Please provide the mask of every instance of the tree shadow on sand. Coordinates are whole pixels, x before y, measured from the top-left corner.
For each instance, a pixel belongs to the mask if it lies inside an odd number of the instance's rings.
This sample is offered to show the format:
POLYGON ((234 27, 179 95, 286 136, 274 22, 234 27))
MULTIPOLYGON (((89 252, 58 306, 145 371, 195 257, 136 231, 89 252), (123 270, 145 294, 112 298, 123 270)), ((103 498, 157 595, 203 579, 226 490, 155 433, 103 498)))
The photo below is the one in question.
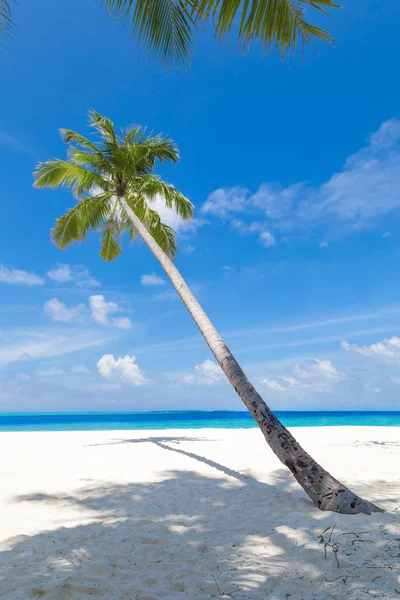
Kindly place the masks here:
POLYGON ((400 543, 393 537, 388 515, 350 517, 316 511, 286 470, 279 469, 269 484, 182 448, 189 438, 152 437, 131 440, 117 440, 111 444, 154 444, 163 452, 179 453, 212 469, 208 475, 191 470, 165 472, 163 481, 123 485, 94 482, 73 494, 53 494, 37 493, 13 498, 14 502, 38 503, 42 510, 77 511, 81 516, 82 524, 10 540, 7 549, 0 553, 0 597, 20 600, 28 598, 65 599, 97 598, 124 600, 181 600, 220 598, 255 600, 307 600, 393 598, 400 543), (364 552, 369 545, 370 555, 364 552), (392 594, 384 592, 386 586, 392 594), (339 550, 334 552, 334 542, 339 550))

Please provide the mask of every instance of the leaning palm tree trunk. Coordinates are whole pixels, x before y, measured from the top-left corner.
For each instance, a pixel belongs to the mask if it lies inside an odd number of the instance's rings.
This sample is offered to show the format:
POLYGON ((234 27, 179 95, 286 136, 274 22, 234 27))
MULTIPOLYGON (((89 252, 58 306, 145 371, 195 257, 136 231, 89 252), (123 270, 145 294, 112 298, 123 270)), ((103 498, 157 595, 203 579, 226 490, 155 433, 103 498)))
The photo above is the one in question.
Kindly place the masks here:
POLYGON ((128 204, 124 198, 120 196, 119 201, 121 206, 141 237, 165 271, 206 341, 209 347, 227 378, 259 426, 270 447, 284 465, 289 468, 296 479, 317 507, 323 510, 329 510, 345 514, 362 513, 369 514, 382 510, 373 504, 362 499, 337 480, 324 469, 306 452, 272 412, 251 383, 207 316, 199 303, 170 259, 159 246, 147 229, 128 204))

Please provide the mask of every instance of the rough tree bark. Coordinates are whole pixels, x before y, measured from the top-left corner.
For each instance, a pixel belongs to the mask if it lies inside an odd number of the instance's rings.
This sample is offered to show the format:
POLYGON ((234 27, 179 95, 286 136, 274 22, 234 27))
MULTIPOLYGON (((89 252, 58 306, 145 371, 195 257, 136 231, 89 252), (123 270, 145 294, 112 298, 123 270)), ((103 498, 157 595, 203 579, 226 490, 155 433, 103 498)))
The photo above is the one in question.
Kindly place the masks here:
POLYGON ((280 460, 292 473, 295 478, 318 508, 347 514, 379 512, 383 510, 372 503, 361 498, 332 476, 307 453, 273 413, 251 383, 207 316, 199 303, 170 259, 163 251, 123 197, 119 197, 119 202, 139 234, 160 264, 171 281, 199 329, 225 375, 259 426, 268 444, 280 460))

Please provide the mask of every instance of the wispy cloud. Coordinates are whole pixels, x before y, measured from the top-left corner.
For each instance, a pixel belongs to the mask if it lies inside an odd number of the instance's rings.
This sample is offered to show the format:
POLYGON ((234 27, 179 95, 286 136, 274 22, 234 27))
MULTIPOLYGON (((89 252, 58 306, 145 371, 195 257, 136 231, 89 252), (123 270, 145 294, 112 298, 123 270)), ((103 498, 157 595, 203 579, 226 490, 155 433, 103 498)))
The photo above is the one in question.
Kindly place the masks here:
POLYGON ((4 283, 12 285, 40 286, 44 285, 45 281, 43 278, 31 272, 23 270, 8 268, 0 265, 0 283, 4 283))
POLYGON ((207 199, 202 208, 203 214, 215 216, 231 221, 237 220, 238 214, 251 218, 248 227, 254 222, 254 216, 258 217, 257 223, 273 234, 288 234, 301 235, 305 229, 319 235, 323 231, 332 235, 340 235, 347 232, 378 226, 380 218, 400 209, 400 120, 393 119, 383 123, 379 129, 369 137, 366 145, 346 160, 341 170, 319 185, 311 185, 305 182, 298 182, 285 188, 273 183, 263 183, 256 193, 251 193, 248 189, 238 186, 215 190, 207 199))
POLYGON ((393 338, 386 339, 370 345, 359 346, 342 340, 341 346, 343 350, 371 358, 382 359, 394 363, 400 363, 400 337, 391 337, 393 338))
POLYGON ((58 298, 54 298, 44 303, 44 313, 48 316, 54 321, 59 322, 65 322, 74 323, 82 321, 85 308, 84 304, 80 304, 75 306, 67 307, 65 303, 61 302, 58 298))
POLYGON ((90 373, 90 370, 86 366, 82 365, 78 365, 68 368, 56 368, 40 369, 34 374, 38 377, 49 378, 63 376, 71 376, 71 374, 75 374, 86 375, 90 373))
MULTIPOLYGON (((290 324, 284 324, 276 326, 267 326, 263 325, 235 330, 222 331, 222 337, 227 340, 239 338, 250 338, 268 336, 278 334, 291 334, 304 333, 315 330, 321 330, 320 335, 314 336, 306 335, 300 338, 283 339, 281 335, 277 339, 269 341, 265 344, 258 346, 241 342, 240 349, 241 353, 267 349, 298 347, 342 341, 344 337, 343 331, 338 330, 338 325, 345 325, 349 332, 347 335, 353 338, 400 330, 400 308, 393 307, 370 312, 362 312, 355 314, 349 314, 323 319, 318 319, 290 324), (374 321, 378 323, 370 323, 374 321)), ((153 353, 163 353, 170 350, 177 352, 191 350, 202 347, 205 343, 200 334, 198 336, 179 339, 137 347, 135 351, 139 354, 153 353)))
POLYGON ((48 271, 47 276, 52 280, 58 283, 72 283, 80 287, 96 287, 100 286, 100 282, 93 277, 87 267, 83 265, 72 265, 60 263, 48 271))
POLYGON ((0 345, 0 366, 17 361, 27 361, 58 356, 79 351, 90 348, 99 346, 111 341, 110 337, 101 336, 93 330, 87 330, 77 329, 73 331, 48 331, 41 329, 40 331, 32 330, 10 330, 1 332, 4 343, 0 345))
POLYGON ((18 152, 22 152, 30 154, 34 154, 31 142, 23 135, 14 133, 12 134, 2 128, 2 124, 0 122, 0 145, 12 151, 18 152))
POLYGON ((161 277, 159 276, 154 272, 150 273, 152 274, 145 274, 141 276, 141 284, 145 286, 156 286, 165 285, 166 281, 161 277))
POLYGON ((343 374, 328 360, 314 359, 300 364, 296 364, 288 375, 283 375, 276 378, 266 378, 261 381, 261 384, 268 389, 281 392, 292 391, 296 389, 309 389, 315 391, 326 391, 334 381, 338 381, 343 378, 343 374))

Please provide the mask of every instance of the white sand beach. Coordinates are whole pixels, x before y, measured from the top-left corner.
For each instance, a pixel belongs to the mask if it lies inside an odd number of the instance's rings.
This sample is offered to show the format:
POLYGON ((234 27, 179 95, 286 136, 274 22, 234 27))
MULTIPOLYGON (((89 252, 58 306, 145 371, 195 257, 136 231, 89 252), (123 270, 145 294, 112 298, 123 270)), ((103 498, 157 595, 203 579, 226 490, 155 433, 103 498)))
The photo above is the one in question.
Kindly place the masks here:
POLYGON ((0 501, 0 597, 19 600, 31 598, 62 599, 180 600, 223 598, 254 600, 305 600, 399 598, 400 586, 400 429, 393 427, 294 428, 294 435, 326 468, 360 494, 387 509, 385 514, 347 516, 317 511, 289 473, 272 454, 258 430, 193 430, 1 433, 0 441, 2 459, 0 501))

